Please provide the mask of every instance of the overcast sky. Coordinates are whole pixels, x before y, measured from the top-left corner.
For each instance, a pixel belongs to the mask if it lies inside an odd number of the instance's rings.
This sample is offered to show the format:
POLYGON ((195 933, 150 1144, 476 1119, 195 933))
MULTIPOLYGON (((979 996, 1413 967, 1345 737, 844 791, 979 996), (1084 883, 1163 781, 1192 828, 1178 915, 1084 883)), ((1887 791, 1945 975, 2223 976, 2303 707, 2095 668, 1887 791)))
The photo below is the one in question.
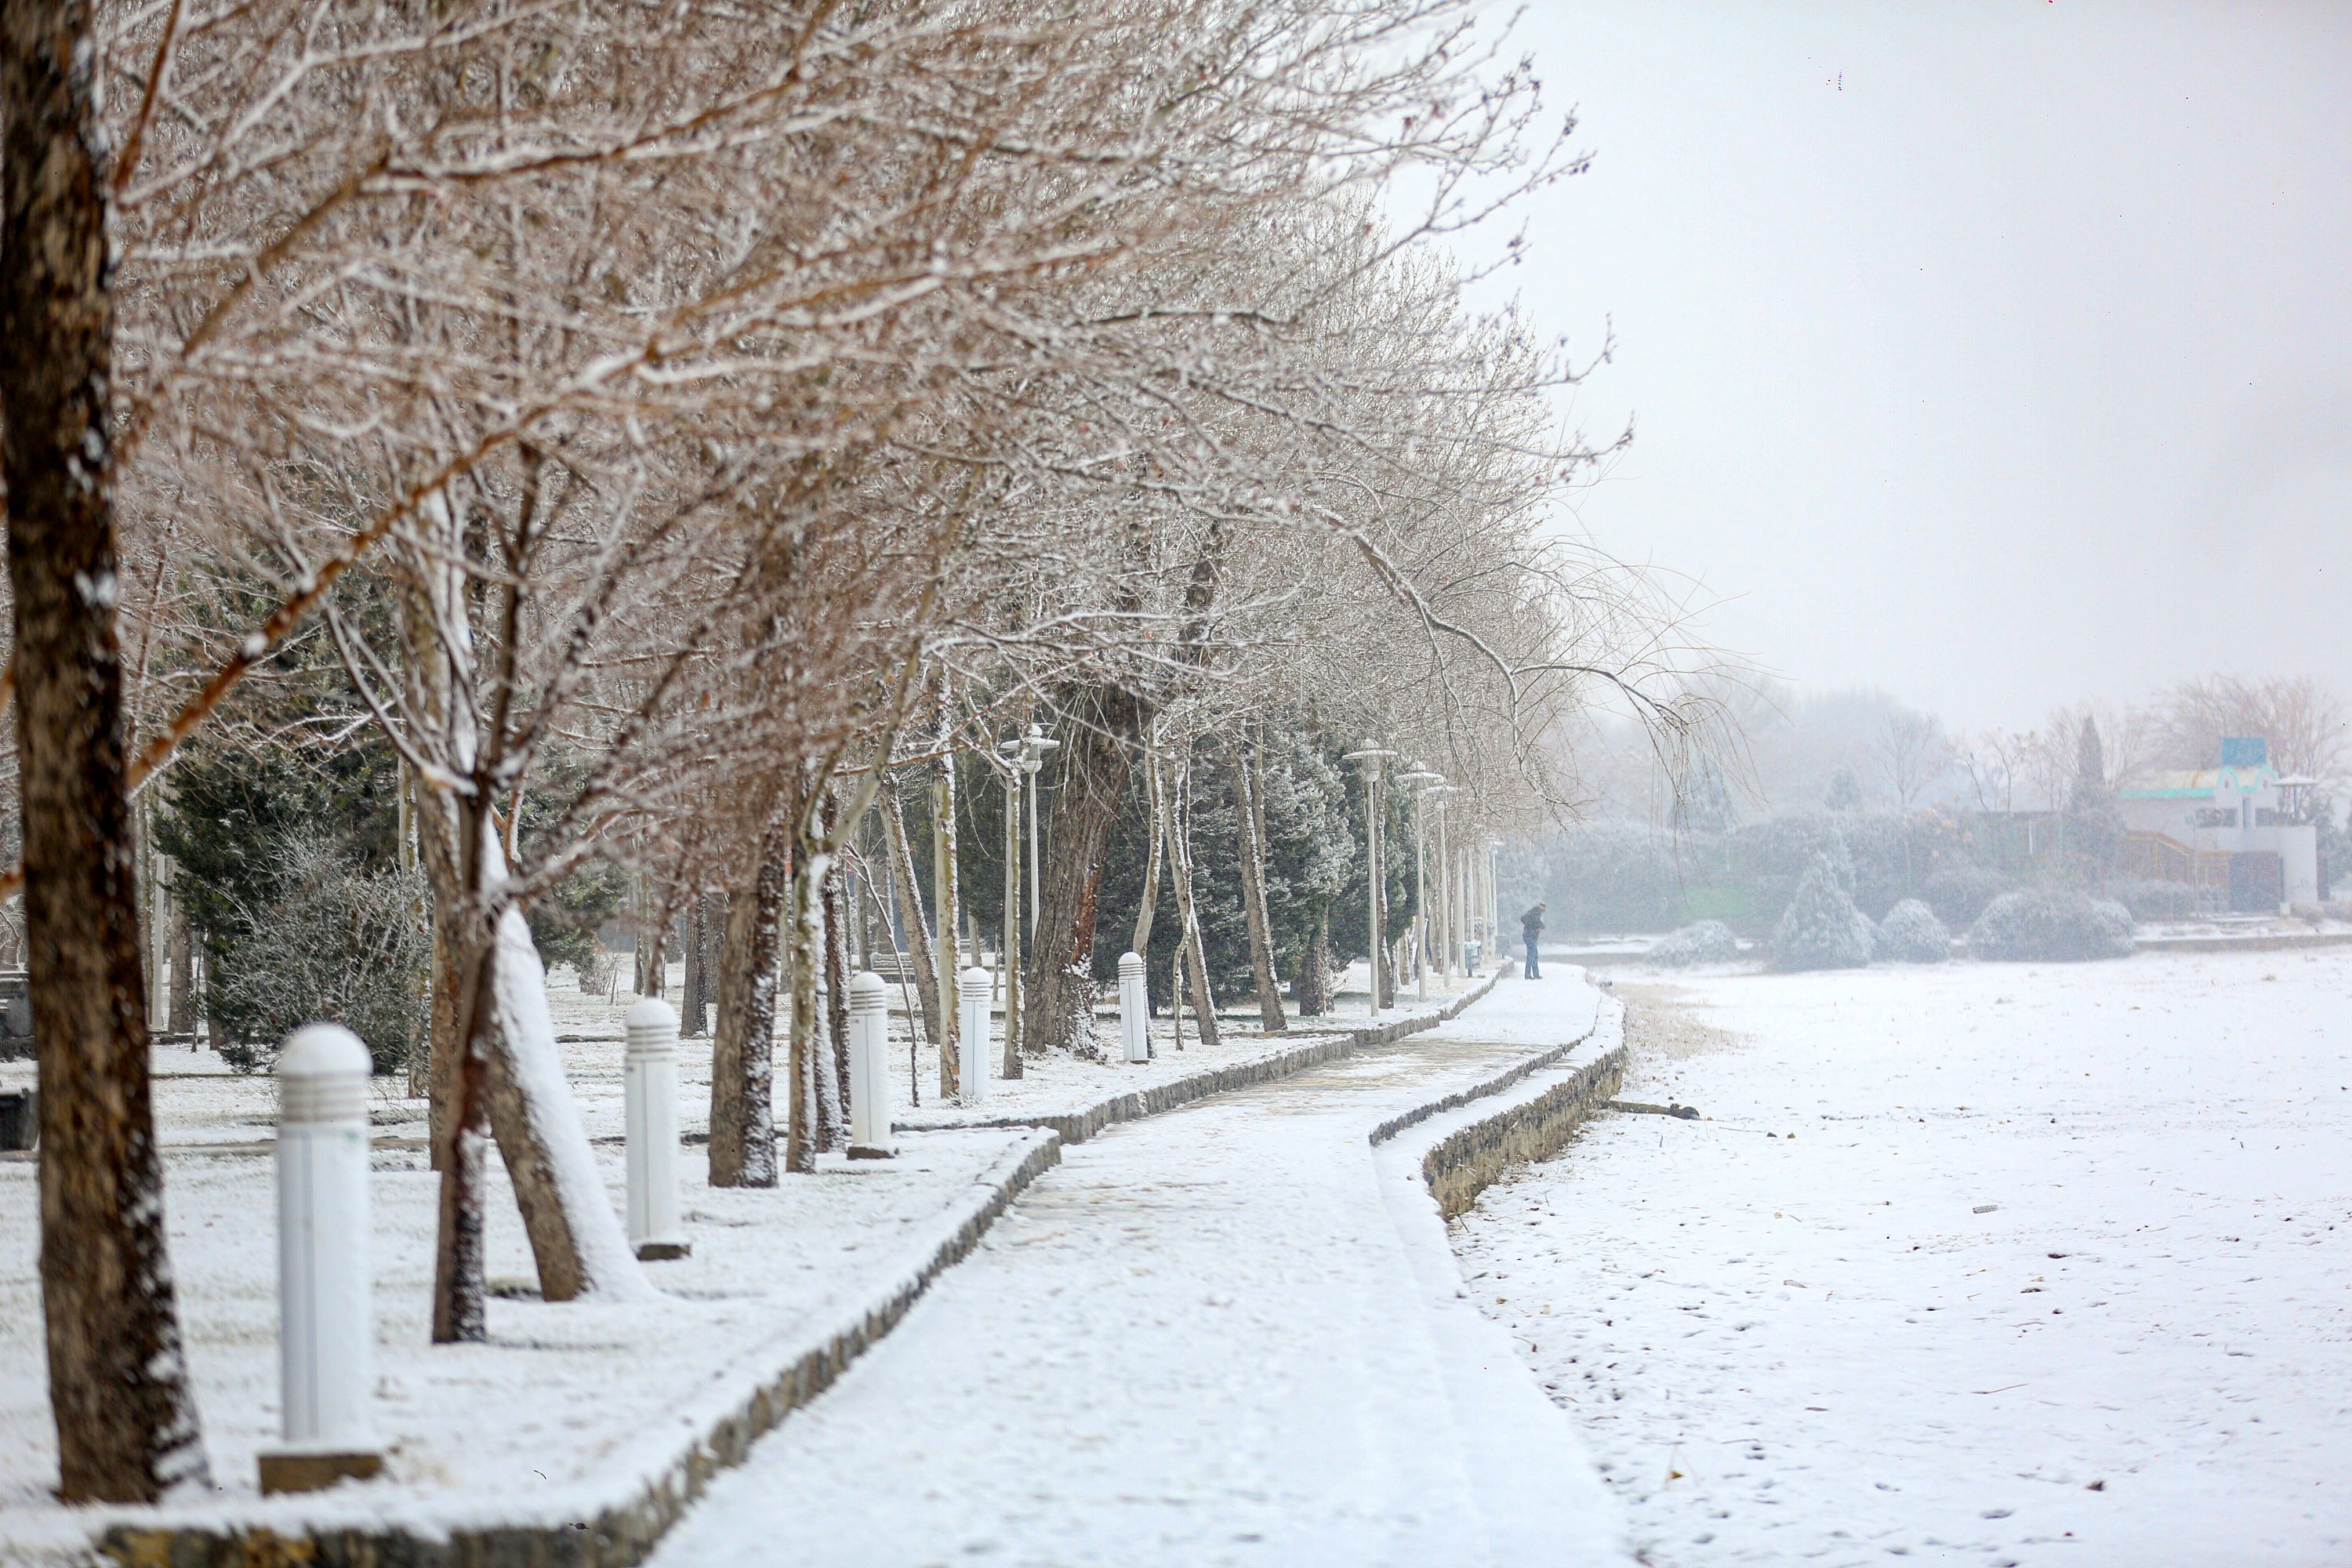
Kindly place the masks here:
POLYGON ((1591 347, 1613 319, 1618 355, 1574 399, 1574 419, 1601 437, 1638 416, 1637 443, 1579 503, 1583 523, 1618 552, 1691 573, 1718 599, 1708 632, 1805 689, 1876 684, 1965 728, 2038 722, 2051 703, 2092 696, 2124 700, 2194 672, 2316 673, 2352 696, 2352 5, 1975 4, 1783 5, 1533 0, 1517 31, 1557 105, 1577 104, 1593 168, 1531 202, 1531 259, 1499 279, 1544 327, 1591 347))

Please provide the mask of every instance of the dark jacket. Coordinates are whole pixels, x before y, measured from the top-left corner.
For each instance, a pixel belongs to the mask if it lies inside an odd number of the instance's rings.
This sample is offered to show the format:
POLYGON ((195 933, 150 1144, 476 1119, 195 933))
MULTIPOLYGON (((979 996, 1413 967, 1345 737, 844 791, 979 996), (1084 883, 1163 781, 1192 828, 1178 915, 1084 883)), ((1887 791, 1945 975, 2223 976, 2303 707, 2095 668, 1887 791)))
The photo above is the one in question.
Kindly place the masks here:
POLYGON ((1520 921, 1525 940, 1531 943, 1545 927, 1545 922, 1538 910, 1531 908, 1522 915, 1520 921))

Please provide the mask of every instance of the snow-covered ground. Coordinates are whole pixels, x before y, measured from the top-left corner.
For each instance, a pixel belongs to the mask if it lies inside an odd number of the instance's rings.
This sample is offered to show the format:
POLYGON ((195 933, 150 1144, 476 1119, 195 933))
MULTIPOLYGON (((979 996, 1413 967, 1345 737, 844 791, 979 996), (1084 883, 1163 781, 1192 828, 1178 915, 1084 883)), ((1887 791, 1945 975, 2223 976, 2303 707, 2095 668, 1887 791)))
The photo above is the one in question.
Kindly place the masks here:
POLYGON ((801 1563, 905 1565, 968 1562, 1199 1568, 1229 1563, 1559 1568, 1617 1561, 1612 1512, 1561 1420, 1511 1368, 1501 1338, 1464 1310, 1427 1190, 1414 1193, 1437 1275, 1396 1215, 1369 1133, 1382 1121, 1580 1035, 1593 1019, 1592 992, 1567 973, 1541 984, 1509 980, 1453 1024, 1313 1071, 1112 1129, 1066 1152, 890 1337, 715 1486, 664 1543, 656 1562, 704 1568, 777 1563, 779 1542, 801 1563))
MULTIPOLYGON (((541 1303, 521 1225, 495 1158, 489 1203, 490 1344, 433 1349, 426 1335, 437 1181, 427 1166, 425 1108, 397 1074, 372 1082, 378 1434, 387 1447, 387 1479, 366 1488, 365 1510, 389 1517, 493 1520, 601 1477, 666 1431, 703 1391, 740 1382, 842 1310, 862 1311, 908 1271, 933 1230, 972 1203, 975 1181, 1026 1147, 1035 1134, 999 1130, 901 1131, 898 1161, 854 1163, 828 1155, 819 1173, 768 1191, 710 1189, 699 1135, 707 1131, 710 1056, 708 1037, 680 1044, 681 1195, 692 1257, 645 1265, 662 1298, 645 1303, 541 1303)), ((166 1218, 197 1400, 220 1500, 243 1508, 257 1495, 256 1453, 278 1436, 274 1162, 277 1089, 268 1074, 234 1074, 214 1052, 156 1047, 153 1093, 166 1166, 166 1218)), ((0 1557, 82 1537, 84 1525, 47 1500, 56 1477, 39 1309, 37 1164, 32 1155, 0 1156, 0 1557)), ((564 1069, 610 1199, 619 1207, 623 1175, 622 1020, 631 996, 583 994, 567 970, 547 988, 564 1069)), ((997 1082, 975 1116, 1080 1109, 1109 1095, 1306 1043, 1309 1032, 1272 1039, 1233 1026, 1220 1048, 1172 1050, 1161 1020, 1159 1058, 1143 1065, 1051 1057, 1016 1083, 997 1082)), ((935 1053, 923 1048, 915 1079, 894 1073, 898 1120, 938 1118, 935 1053)), ((35 1080, 34 1063, 0 1063, 0 1088, 35 1080)), ((1332 1023, 1351 1028, 1366 1022, 1360 992, 1332 1023)))
MULTIPOLYGON (((421 1152, 379 1152, 372 1184, 377 1435, 386 1446, 388 1480, 370 1485, 364 1510, 394 1517, 494 1517, 563 1490, 669 1426, 679 1407, 713 1384, 758 1374, 768 1347, 794 1342, 802 1329, 874 1298, 909 1269, 908 1245, 971 1192, 975 1179, 1032 1134, 980 1130, 908 1135, 898 1161, 848 1163, 828 1156, 820 1173, 765 1190, 709 1188, 700 1148, 682 1152, 680 1173, 692 1258, 645 1265, 661 1297, 648 1303, 541 1303, 520 1221, 493 1160, 488 1274, 489 1343, 437 1349, 427 1343, 436 1183, 421 1152)), ((278 1439, 278 1406, 273 1161, 265 1153, 186 1154, 167 1159, 167 1211, 181 1313, 214 1480, 227 1502, 257 1496, 256 1452, 278 1439)), ((41 1339, 34 1165, 0 1163, 0 1562, 36 1541, 70 1539, 81 1529, 47 1500, 57 1476, 41 1339)), ((621 1151, 600 1147, 598 1165, 618 1203, 621 1151)))
POLYGON ((1608 972, 1633 1008, 1638 1066, 1627 1099, 1696 1104, 1711 1121, 1617 1114, 1593 1124, 1559 1156, 1490 1190, 1456 1234, 1465 1274, 1602 1462, 1649 1561, 1663 1565, 1916 1561, 2147 1568, 2352 1563, 2352 950, 2155 955, 2091 965, 1969 963, 1799 975, 1608 972))

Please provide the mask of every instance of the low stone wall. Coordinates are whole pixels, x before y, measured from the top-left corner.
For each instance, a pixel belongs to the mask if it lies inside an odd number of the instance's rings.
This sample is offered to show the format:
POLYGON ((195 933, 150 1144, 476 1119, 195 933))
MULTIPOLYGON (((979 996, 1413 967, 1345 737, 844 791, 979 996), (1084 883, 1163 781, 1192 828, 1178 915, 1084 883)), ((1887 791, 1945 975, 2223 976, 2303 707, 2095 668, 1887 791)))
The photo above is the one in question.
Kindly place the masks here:
POLYGON ((2149 936, 2136 938, 2136 949, 2142 952, 2273 952, 2352 944, 2352 932, 2276 932, 2244 936, 2149 936))
POLYGON ((1631 1059, 1623 1036, 1622 1005, 1603 996, 1592 1029, 1577 1039, 1534 1056, 1491 1078, 1385 1122, 1370 1135, 1375 1144, 1390 1141, 1414 1125, 1502 1092, 1538 1074, 1551 1074, 1580 1052, 1587 1057, 1539 1091, 1515 1098, 1490 1114, 1456 1128, 1429 1146, 1421 1161, 1423 1179, 1446 1219, 1468 1211, 1480 1193, 1512 1164, 1545 1159, 1557 1152, 1581 1124, 1618 1094, 1631 1059))
POLYGON ((1617 1093, 1629 1062, 1628 1049, 1622 1043, 1541 1094, 1447 1137, 1423 1157, 1423 1175, 1443 1214, 1449 1219, 1468 1211, 1480 1193, 1512 1164, 1548 1159, 1567 1142, 1578 1127, 1617 1093))

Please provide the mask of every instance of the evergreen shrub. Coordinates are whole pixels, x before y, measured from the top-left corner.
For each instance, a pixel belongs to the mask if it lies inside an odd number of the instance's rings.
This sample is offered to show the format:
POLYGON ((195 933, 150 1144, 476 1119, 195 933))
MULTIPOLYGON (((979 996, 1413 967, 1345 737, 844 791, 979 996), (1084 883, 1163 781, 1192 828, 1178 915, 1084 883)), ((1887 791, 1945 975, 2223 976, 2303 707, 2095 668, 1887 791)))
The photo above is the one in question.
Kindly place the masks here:
POLYGON ((1949 931, 1927 905, 1917 900, 1905 900, 1895 903, 1878 928, 1874 957, 1881 961, 1916 963, 1939 963, 1948 961, 1951 954, 1949 931))
POLYGON ((2108 900, 2095 900, 2073 889, 2040 888, 2009 892, 1995 900, 1970 928, 1968 940, 1970 953, 1978 958, 2014 961, 2085 961, 2127 957, 2134 952, 2132 914, 2123 904, 2108 900))
POLYGON ((307 1022, 331 1021, 347 1026, 363 1041, 378 1073, 401 1066, 425 1026, 425 983, 431 954, 430 927, 416 915, 427 901, 422 877, 369 870, 314 837, 280 841, 275 886, 268 900, 238 910, 244 938, 216 959, 209 997, 211 1014, 222 1035, 221 1055, 238 1072, 268 1069, 286 1034, 307 1022))
POLYGON ((1677 929, 1657 943, 1647 954, 1652 962, 1664 966, 1682 967, 1698 963, 1729 962, 1738 957, 1738 940, 1731 928, 1721 921, 1706 920, 1677 929))
POLYGON ((1773 966, 1783 971, 1858 967, 1870 963, 1874 948, 1874 929, 1841 885, 1835 868, 1823 857, 1801 879, 1773 931, 1770 944, 1773 966))

